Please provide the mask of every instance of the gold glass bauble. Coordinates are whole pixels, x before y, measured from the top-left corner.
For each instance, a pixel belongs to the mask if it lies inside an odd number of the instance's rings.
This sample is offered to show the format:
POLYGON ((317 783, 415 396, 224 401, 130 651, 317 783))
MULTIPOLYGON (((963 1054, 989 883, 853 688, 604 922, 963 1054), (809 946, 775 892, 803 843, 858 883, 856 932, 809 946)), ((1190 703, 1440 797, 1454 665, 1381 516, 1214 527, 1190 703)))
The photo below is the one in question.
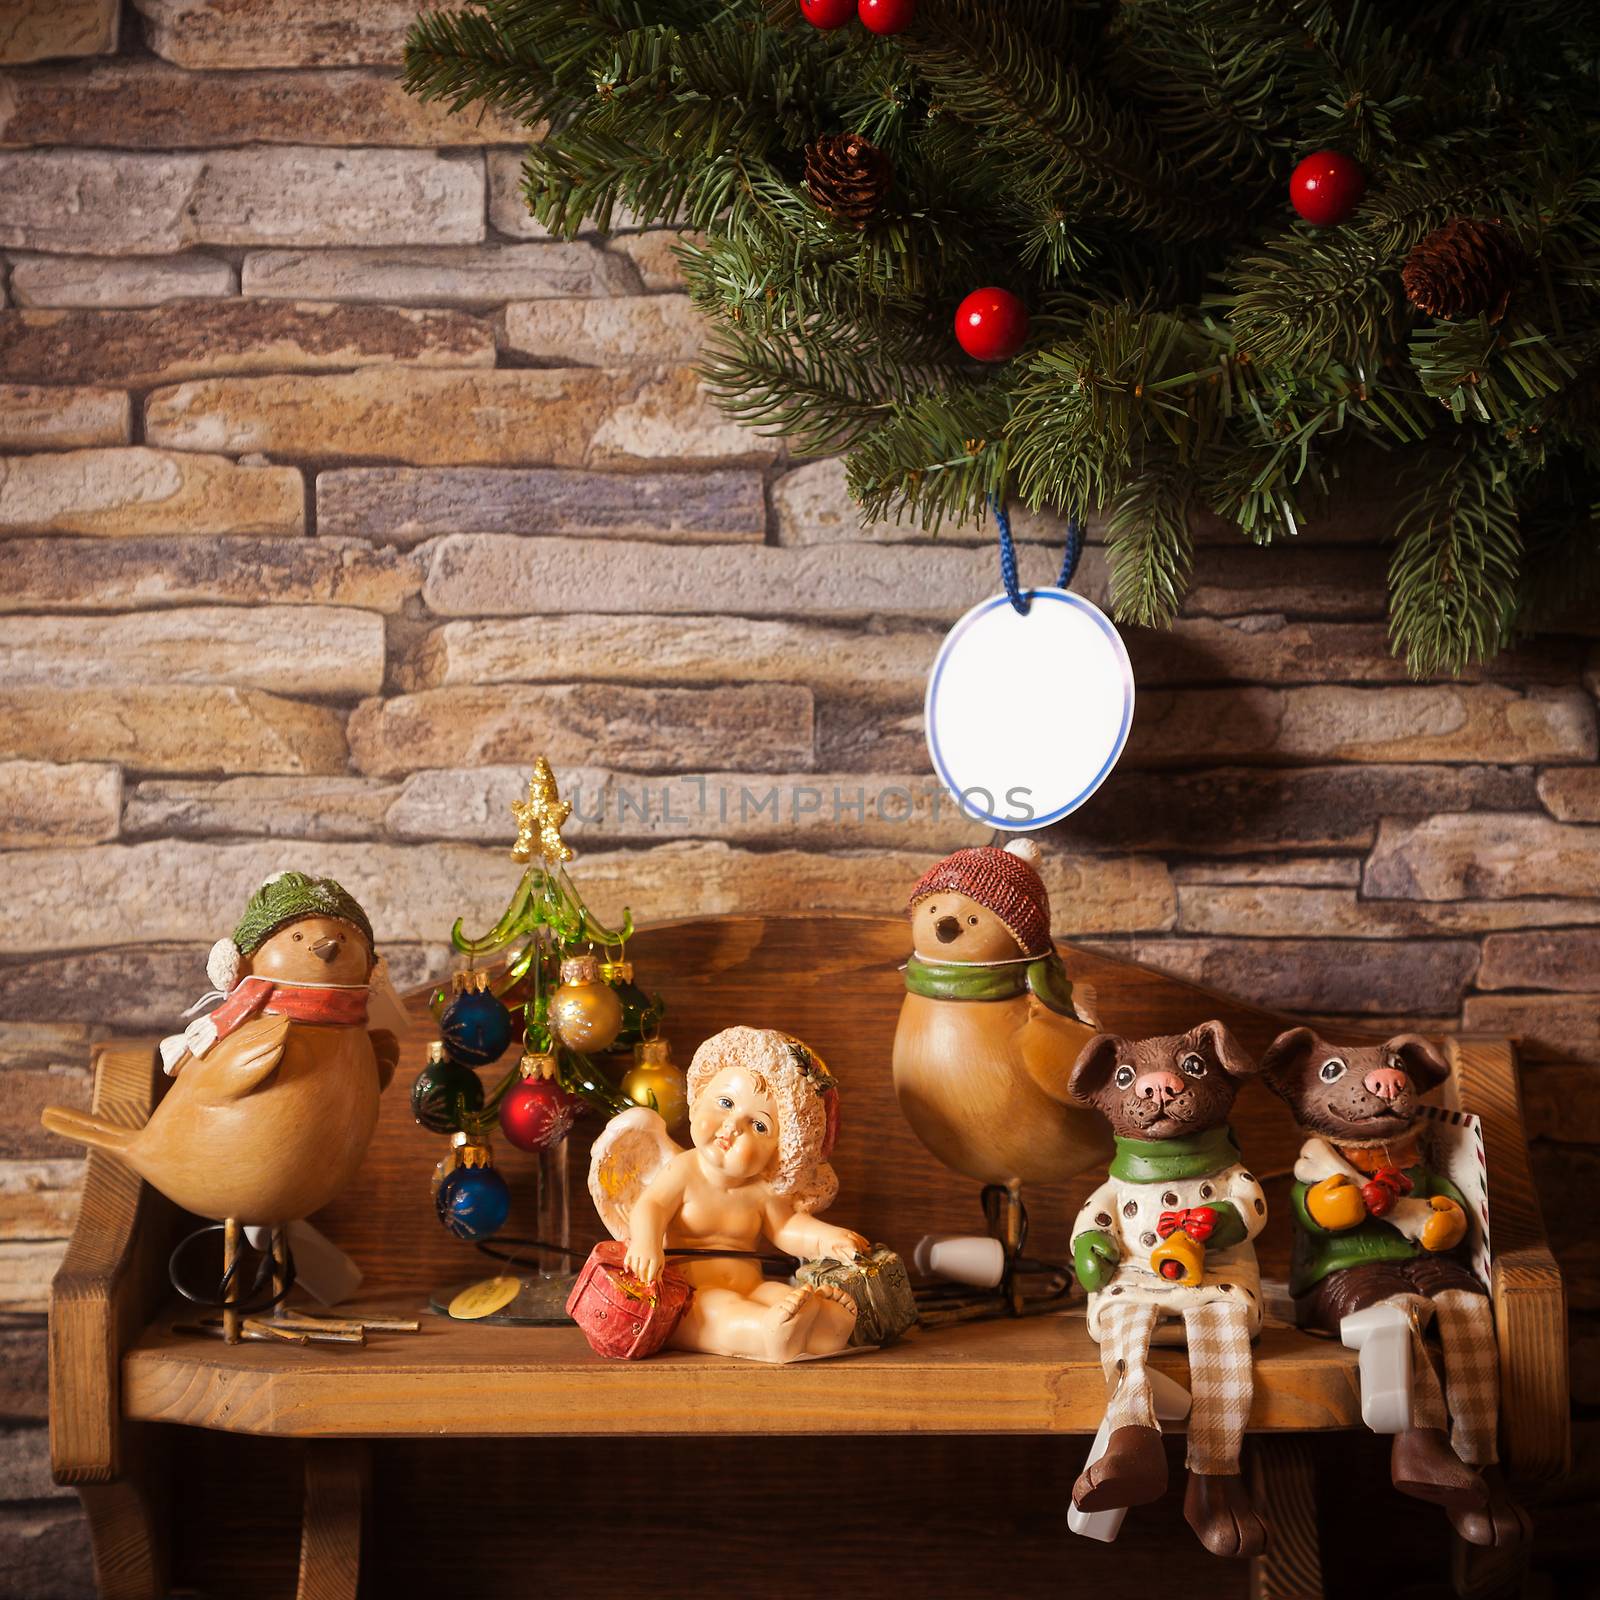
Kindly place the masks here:
POLYGON ((687 1092, 685 1072, 673 1063, 668 1041, 661 1039, 639 1041, 635 1047, 633 1067, 625 1074, 620 1085, 623 1095, 634 1104, 655 1109, 670 1130, 680 1125, 687 1117, 687 1092))
POLYGON ((549 1004, 549 1025, 568 1047, 583 1052, 605 1051, 614 1041, 621 1029, 623 1019, 621 998, 601 980, 599 961, 592 954, 565 959, 560 967, 561 984, 552 995, 549 1004))
POLYGON ((493 1165, 492 1154, 488 1145, 477 1135, 461 1130, 453 1134, 451 1139, 453 1163, 455 1167, 488 1167, 493 1165))

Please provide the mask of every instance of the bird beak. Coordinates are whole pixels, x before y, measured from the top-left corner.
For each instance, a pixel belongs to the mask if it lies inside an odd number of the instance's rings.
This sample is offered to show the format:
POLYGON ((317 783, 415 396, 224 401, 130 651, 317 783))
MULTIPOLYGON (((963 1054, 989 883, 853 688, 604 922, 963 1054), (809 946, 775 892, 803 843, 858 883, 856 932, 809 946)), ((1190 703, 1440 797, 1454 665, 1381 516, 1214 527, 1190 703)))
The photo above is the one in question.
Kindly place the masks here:
POLYGON ((335 936, 327 936, 312 945, 312 952, 325 963, 331 964, 339 954, 342 944, 342 940, 335 936))

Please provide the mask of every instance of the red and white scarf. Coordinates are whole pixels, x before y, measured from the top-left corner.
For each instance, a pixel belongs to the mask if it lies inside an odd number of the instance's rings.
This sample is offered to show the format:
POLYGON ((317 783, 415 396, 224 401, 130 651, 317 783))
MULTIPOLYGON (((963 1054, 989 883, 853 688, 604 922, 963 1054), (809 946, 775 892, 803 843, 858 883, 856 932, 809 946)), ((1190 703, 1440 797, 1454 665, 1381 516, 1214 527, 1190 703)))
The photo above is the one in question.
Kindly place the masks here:
POLYGON ((215 1009, 191 1022, 183 1033, 163 1038, 160 1046, 165 1072, 174 1074, 186 1054, 201 1058, 220 1039, 225 1038, 250 1019, 260 1014, 281 1014, 297 1021, 351 1026, 367 1024, 369 986, 302 983, 249 975, 240 980, 225 997, 217 990, 203 997, 191 1011, 203 1006, 214 998, 223 1001, 215 1009))

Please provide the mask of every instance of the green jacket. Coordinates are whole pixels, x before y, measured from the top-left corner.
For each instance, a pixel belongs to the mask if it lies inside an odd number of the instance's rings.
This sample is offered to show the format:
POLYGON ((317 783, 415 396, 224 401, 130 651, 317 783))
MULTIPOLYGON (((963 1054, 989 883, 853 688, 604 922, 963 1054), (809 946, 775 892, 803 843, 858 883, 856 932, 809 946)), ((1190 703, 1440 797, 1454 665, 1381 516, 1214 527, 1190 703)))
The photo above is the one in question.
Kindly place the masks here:
MULTIPOLYGON (((1348 1229, 1335 1232, 1324 1228, 1311 1217, 1305 1201, 1310 1185, 1297 1180, 1291 1190, 1293 1212, 1297 1223, 1289 1286, 1292 1294, 1301 1294, 1332 1272, 1368 1263, 1407 1261, 1425 1253, 1421 1245, 1404 1237, 1399 1231, 1380 1220, 1370 1218, 1348 1229)), ((1449 1180, 1419 1165, 1404 1169, 1413 1186, 1410 1198, 1426 1200, 1443 1195, 1467 1209, 1463 1195, 1449 1180)))

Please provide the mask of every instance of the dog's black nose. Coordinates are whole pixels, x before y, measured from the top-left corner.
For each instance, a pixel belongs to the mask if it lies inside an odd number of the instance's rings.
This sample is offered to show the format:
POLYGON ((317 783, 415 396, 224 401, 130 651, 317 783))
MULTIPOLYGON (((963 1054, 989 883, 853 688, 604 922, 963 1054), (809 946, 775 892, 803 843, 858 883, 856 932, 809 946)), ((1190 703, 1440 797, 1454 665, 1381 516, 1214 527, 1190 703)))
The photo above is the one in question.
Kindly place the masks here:
POLYGON ((959 920, 953 916, 946 916, 938 919, 935 925, 936 937, 943 943, 950 943, 960 936, 962 930, 959 920))

